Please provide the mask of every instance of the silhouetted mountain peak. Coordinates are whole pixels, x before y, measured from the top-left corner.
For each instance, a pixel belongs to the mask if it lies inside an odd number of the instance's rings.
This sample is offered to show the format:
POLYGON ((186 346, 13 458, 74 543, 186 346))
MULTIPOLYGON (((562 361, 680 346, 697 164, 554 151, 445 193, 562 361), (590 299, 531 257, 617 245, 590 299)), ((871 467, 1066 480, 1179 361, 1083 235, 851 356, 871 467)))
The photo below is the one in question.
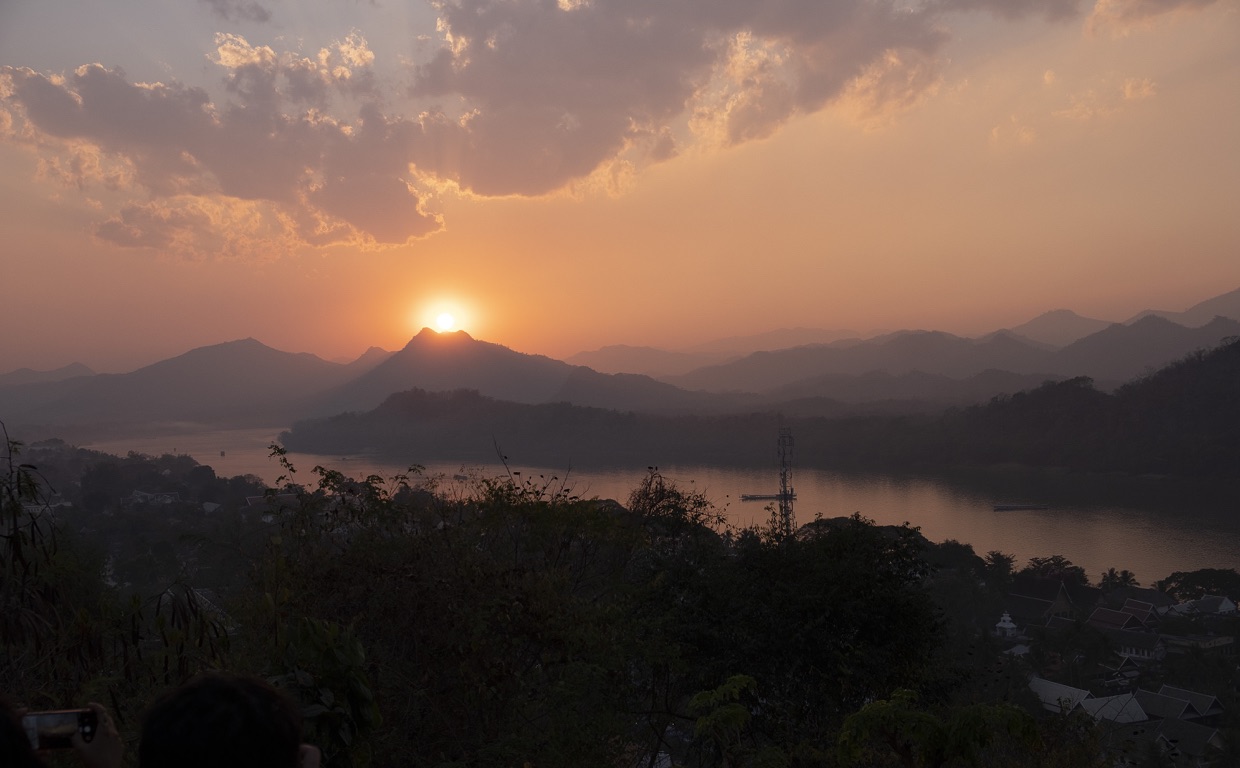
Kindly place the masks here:
POLYGON ((1106 328, 1111 323, 1107 321, 1084 317, 1068 309, 1056 309, 1044 313, 1025 323, 1010 329, 1014 333, 1037 342, 1059 347, 1065 346, 1106 328))
POLYGON ((415 344, 440 343, 461 343, 477 341, 464 330, 450 331, 437 331, 428 327, 424 327, 410 341, 405 348, 415 344))

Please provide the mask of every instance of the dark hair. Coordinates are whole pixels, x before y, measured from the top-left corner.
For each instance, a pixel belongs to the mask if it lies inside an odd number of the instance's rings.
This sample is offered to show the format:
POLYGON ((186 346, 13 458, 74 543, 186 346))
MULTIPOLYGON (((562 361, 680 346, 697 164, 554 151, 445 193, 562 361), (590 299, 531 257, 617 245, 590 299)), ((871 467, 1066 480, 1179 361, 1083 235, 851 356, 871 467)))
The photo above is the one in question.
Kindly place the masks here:
POLYGON ((42 768, 42 763, 31 747, 29 737, 22 726, 21 719, 7 699, 0 697, 0 766, 7 768, 42 768))
POLYGON ((298 768, 302 717, 297 705, 285 694, 259 678, 208 672, 179 687, 161 694, 148 710, 143 720, 138 763, 143 768, 298 768))

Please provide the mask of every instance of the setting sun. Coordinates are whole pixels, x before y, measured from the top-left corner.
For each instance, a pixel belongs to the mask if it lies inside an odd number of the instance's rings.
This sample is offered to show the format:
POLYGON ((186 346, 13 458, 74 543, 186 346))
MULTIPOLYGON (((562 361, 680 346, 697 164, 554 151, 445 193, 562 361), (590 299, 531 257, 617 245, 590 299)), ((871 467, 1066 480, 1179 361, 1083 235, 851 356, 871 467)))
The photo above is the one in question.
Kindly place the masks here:
POLYGON ((456 323, 454 316, 446 311, 438 315, 435 322, 435 329, 440 332, 450 331, 455 329, 456 323))

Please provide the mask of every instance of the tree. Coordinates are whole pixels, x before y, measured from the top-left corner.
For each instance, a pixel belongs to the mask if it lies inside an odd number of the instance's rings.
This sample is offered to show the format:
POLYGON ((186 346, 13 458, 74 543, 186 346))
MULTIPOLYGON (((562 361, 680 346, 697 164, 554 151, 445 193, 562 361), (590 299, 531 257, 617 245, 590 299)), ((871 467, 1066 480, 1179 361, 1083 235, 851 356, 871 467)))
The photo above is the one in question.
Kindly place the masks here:
POLYGON ((980 704, 957 708, 942 716, 917 709, 915 705, 917 697, 912 691, 902 689, 894 692, 891 698, 870 702, 846 719, 838 740, 838 753, 843 764, 858 765, 871 749, 889 750, 905 768, 940 768, 952 762, 973 765, 993 764, 984 758, 988 750, 1000 745, 1028 749, 1037 743, 1037 727, 1032 717, 1018 708, 1003 704, 980 704))
POLYGON ((1099 586, 1104 592, 1108 592, 1118 588, 1132 586, 1140 585, 1131 571, 1124 569, 1118 571, 1112 567, 1102 574, 1100 579, 1099 586))
POLYGON ((1156 587, 1169 595, 1183 601, 1195 600, 1208 595, 1223 595, 1235 600, 1240 599, 1240 574, 1234 569, 1207 568, 1188 572, 1174 572, 1161 581, 1156 583, 1156 587))
POLYGON ((1075 565, 1063 555, 1053 555, 1045 557, 1031 557, 1027 565, 1020 573, 1045 580, 1061 581, 1068 585, 1089 586, 1089 581, 1084 568, 1075 565))

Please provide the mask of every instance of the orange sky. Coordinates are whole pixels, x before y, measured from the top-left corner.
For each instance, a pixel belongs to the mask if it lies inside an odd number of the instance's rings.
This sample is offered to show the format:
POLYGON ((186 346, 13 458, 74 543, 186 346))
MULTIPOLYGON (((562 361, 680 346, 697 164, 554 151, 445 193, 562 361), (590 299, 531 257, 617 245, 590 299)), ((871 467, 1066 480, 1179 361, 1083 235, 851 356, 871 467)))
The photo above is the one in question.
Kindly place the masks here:
POLYGON ((775 0, 589 0, 556 4, 487 0, 419 4, 207 0, 176 5, 134 0, 85 7, 19 0, 0 5, 0 286, 0 372, 81 362, 101 371, 124 371, 207 344, 251 336, 280 349, 351 359, 373 344, 394 350, 446 308, 475 337, 557 357, 614 343, 674 346, 791 326, 872 330, 918 327, 972 334, 1018 324, 1055 307, 1116 321, 1148 308, 1179 310, 1240 285, 1240 4, 1233 0, 953 0, 804 4, 775 0))

